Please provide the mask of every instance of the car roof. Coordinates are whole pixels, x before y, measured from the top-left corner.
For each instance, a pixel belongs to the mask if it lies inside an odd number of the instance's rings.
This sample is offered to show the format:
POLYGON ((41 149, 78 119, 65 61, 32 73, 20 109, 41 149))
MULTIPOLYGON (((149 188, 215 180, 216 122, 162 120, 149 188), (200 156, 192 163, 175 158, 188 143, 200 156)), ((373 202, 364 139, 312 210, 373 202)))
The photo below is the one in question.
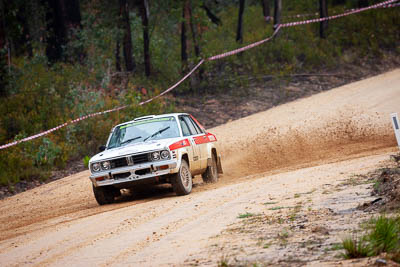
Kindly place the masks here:
POLYGON ((173 116, 175 117, 179 115, 190 115, 187 113, 169 113, 167 114, 153 115, 149 115, 136 118, 130 121, 128 121, 117 125, 113 128, 120 126, 125 125, 130 123, 139 121, 144 120, 152 119, 156 118, 160 118, 173 116))

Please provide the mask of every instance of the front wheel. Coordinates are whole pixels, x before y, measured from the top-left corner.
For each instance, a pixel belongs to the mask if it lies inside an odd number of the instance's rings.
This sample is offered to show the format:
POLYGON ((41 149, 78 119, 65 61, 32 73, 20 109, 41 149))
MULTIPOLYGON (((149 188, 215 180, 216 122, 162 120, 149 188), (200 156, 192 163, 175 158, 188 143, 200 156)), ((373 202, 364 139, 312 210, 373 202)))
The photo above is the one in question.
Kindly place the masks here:
POLYGON ((190 172, 189 166, 186 160, 182 159, 182 162, 178 173, 174 175, 174 176, 171 180, 172 185, 174 192, 178 195, 186 195, 190 193, 192 189, 193 184, 192 180, 192 176, 190 172))
POLYGON ((205 172, 202 174, 202 178, 204 182, 209 183, 214 183, 218 181, 218 173, 217 164, 217 160, 213 152, 212 154, 212 161, 211 166, 208 166, 205 172))
POLYGON ((99 205, 111 204, 114 202, 114 198, 116 195, 116 190, 111 190, 114 188, 104 187, 96 187, 93 185, 92 185, 95 198, 99 205))

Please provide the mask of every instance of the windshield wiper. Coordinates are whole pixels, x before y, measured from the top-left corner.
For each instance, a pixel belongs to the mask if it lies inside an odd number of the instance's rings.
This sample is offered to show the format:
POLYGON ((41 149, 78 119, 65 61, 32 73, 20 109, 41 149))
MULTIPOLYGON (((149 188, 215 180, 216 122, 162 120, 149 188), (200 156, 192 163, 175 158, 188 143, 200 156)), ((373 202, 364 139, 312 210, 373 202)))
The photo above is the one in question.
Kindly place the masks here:
POLYGON ((144 142, 148 139, 153 137, 157 135, 158 134, 160 134, 170 128, 170 126, 168 126, 164 128, 159 130, 151 135, 145 138, 143 141, 144 142))
POLYGON ((123 141, 122 143, 119 144, 121 145, 131 142, 140 138, 141 138, 141 136, 138 136, 133 138, 123 141))

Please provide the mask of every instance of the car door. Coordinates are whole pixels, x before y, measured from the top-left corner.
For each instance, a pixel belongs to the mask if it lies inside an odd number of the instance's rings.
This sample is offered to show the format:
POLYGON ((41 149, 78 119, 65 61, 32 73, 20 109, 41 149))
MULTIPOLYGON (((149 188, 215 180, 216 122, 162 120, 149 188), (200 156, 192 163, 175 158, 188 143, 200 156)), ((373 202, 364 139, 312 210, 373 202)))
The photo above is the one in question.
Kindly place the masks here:
POLYGON ((200 150, 200 167, 203 171, 206 167, 207 169, 208 149, 208 145, 207 145, 209 140, 205 132, 190 116, 185 116, 187 123, 193 127, 197 134, 194 138, 197 145, 199 146, 200 150))
POLYGON ((189 162, 189 164, 192 174, 196 174, 201 168, 201 160, 200 162, 201 156, 201 152, 200 145, 196 143, 195 138, 196 133, 198 132, 194 131, 193 126, 189 124, 188 123, 184 116, 179 116, 179 121, 182 131, 183 136, 188 138, 192 148, 192 154, 191 156, 192 162, 189 162))

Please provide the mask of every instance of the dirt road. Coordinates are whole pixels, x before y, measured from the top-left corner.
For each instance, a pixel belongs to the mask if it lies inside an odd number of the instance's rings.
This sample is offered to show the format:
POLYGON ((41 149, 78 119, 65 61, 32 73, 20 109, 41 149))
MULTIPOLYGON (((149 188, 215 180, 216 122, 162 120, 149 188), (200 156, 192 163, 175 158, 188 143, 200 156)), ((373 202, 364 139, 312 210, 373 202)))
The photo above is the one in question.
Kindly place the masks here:
MULTIPOLYGON (((284 105, 211 129, 217 136, 223 156, 225 173, 217 184, 205 185, 197 177, 193 193, 184 197, 176 197, 168 186, 156 187, 133 199, 127 194, 116 204, 99 207, 93 197, 87 172, 82 172, 0 201, 0 266, 32 265, 37 266, 64 266, 70 264, 77 266, 122 265, 140 266, 181 265, 191 264, 215 265, 225 256, 238 248, 226 244, 236 242, 247 244, 246 236, 239 240, 235 231, 225 232, 238 222, 239 214, 274 214, 277 209, 270 210, 264 203, 281 202, 285 205, 297 205, 299 196, 305 196, 300 205, 308 210, 329 208, 340 214, 340 210, 350 210, 369 197, 364 188, 357 188, 358 198, 342 198, 352 200, 336 207, 328 205, 330 196, 334 199, 340 192, 326 187, 337 186, 353 174, 363 173, 376 167, 396 149, 389 114, 400 110, 400 68, 391 72, 284 105), (215 250, 222 244, 224 249, 215 250), (311 208, 307 203, 316 203, 311 208), (327 190, 333 194, 325 196, 327 190), (328 204, 322 207, 322 201, 328 204)), ((276 254, 276 248, 272 247, 258 254, 261 258, 271 260, 276 254)), ((320 260, 304 253, 305 260, 320 260)), ((353 190, 341 190, 351 195, 353 190)))

